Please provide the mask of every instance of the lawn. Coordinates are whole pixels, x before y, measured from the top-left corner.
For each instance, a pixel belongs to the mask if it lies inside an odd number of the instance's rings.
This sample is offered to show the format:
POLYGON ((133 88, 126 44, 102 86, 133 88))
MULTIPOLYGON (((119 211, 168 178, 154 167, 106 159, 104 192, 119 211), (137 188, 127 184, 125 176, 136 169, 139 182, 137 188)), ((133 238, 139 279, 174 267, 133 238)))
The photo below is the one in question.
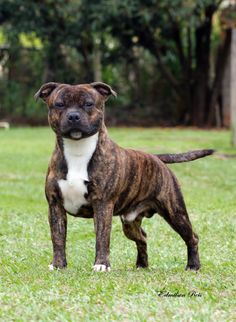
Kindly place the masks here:
MULTIPOLYGON (((148 243, 150 268, 145 270, 136 270, 135 265, 136 253, 135 244, 123 235, 119 218, 114 218, 111 245, 111 258, 112 271, 108 273, 93 273, 92 268, 94 257, 95 238, 92 220, 69 218, 67 246, 68 269, 59 271, 48 271, 48 265, 51 260, 52 251, 47 218, 47 206, 44 194, 44 183, 47 166, 54 143, 53 133, 47 128, 18 128, 0 131, 0 317, 0 321, 198 321, 232 321, 236 319, 235 253, 236 201, 236 158, 225 159, 215 156, 184 164, 171 165, 181 184, 192 223, 200 238, 200 253, 202 268, 198 273, 184 271, 186 260, 186 248, 182 240, 158 215, 144 221, 143 225, 148 235, 148 243)), ((230 146, 230 133, 226 131, 194 131, 190 129, 141 129, 113 128, 108 130, 111 137, 122 146, 135 148, 157 153, 186 151, 197 148, 213 148, 222 153, 236 153, 230 146)))

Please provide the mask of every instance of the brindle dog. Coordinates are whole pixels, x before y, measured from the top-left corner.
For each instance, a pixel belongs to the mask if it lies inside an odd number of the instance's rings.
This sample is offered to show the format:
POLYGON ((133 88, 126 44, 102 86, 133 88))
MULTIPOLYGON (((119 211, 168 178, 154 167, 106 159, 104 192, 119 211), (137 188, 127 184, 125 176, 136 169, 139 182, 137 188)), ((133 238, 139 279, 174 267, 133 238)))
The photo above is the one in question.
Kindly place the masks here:
POLYGON ((164 163, 182 162, 196 159, 211 154, 214 150, 201 150, 183 154, 165 155, 154 155, 139 151, 121 148, 108 137, 104 121, 104 104, 109 95, 117 95, 108 85, 99 82, 90 84, 73 85, 54 83, 44 84, 35 95, 36 99, 41 98, 47 103, 49 111, 48 115, 49 123, 56 135, 56 145, 49 165, 46 182, 46 195, 49 206, 49 219, 53 249, 53 258, 50 268, 63 268, 67 265, 65 249, 66 243, 67 219, 67 213, 76 217, 93 218, 96 232, 96 254, 94 266, 94 271, 110 271, 109 257, 110 239, 113 215, 120 216, 125 235, 136 243, 138 252, 136 264, 137 267, 148 267, 146 232, 141 228, 142 218, 151 217, 156 213, 160 214, 182 238, 186 244, 188 257, 186 269, 196 270, 200 268, 198 249, 198 236, 193 231, 179 185, 175 176, 164 163))

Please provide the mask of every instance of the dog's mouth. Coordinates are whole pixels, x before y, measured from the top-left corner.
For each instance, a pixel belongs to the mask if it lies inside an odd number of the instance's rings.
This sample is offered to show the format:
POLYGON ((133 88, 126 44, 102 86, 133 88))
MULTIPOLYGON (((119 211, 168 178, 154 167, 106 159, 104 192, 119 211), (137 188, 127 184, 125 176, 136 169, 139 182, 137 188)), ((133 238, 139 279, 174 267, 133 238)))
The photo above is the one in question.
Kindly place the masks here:
POLYGON ((99 129, 95 126, 91 125, 92 126, 81 126, 83 125, 70 127, 67 125, 62 125, 59 132, 63 138, 65 138, 73 140, 78 140, 89 137, 93 135, 98 132, 99 129))
POLYGON ((71 139, 73 140, 77 140, 81 139, 84 135, 82 131, 79 129, 68 129, 66 130, 62 130, 60 133, 63 138, 71 139))
POLYGON ((76 130, 72 130, 71 132, 70 130, 70 136, 71 138, 76 140, 80 139, 83 135, 81 131, 76 130))
POLYGON ((82 131, 79 129, 73 129, 69 130, 68 132, 68 129, 65 133, 65 131, 61 132, 62 137, 73 140, 78 140, 89 137, 90 136, 91 136, 97 132, 98 131, 87 131, 89 132, 82 131))

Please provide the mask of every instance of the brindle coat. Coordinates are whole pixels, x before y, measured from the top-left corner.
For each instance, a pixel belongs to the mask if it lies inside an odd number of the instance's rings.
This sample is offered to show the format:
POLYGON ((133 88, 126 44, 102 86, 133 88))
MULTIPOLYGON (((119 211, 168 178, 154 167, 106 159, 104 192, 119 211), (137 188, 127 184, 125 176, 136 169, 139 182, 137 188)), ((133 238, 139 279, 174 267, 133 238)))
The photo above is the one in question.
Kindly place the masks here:
MULTIPOLYGON (((49 206, 49 219, 53 249, 53 267, 62 268, 67 266, 65 248, 66 244, 67 216, 63 204, 63 197, 58 184, 59 179, 66 179, 68 169, 63 150, 63 138, 71 138, 73 128, 68 123, 68 113, 76 110, 79 114, 79 123, 76 127, 82 134, 81 139, 88 137, 97 132, 99 133, 96 149, 88 165, 88 175, 89 179, 86 183, 88 192, 85 196, 88 203, 80 208, 75 216, 94 219, 96 238, 96 250, 95 265, 103 265, 108 271, 110 267, 109 256, 112 215, 120 215, 125 235, 136 243, 138 252, 136 266, 141 267, 148 267, 148 260, 146 234, 141 227, 142 219, 146 217, 151 217, 155 213, 160 214, 182 238, 186 244, 188 257, 186 269, 198 270, 200 266, 198 251, 198 236, 193 232, 182 194, 176 178, 171 171, 157 156, 135 150, 121 148, 108 137, 104 121, 104 102, 111 94, 116 95, 108 85, 101 83, 96 83, 74 86, 55 83, 46 83, 36 94, 36 98, 40 97, 47 103, 49 110, 49 122, 56 135, 56 146, 49 165, 46 182, 46 195, 49 206)), ((209 154, 210 150, 195 157, 196 158, 209 154)), ((163 160, 168 162, 168 156, 163 155, 163 160)), ((173 156, 169 160, 173 160, 173 156)))

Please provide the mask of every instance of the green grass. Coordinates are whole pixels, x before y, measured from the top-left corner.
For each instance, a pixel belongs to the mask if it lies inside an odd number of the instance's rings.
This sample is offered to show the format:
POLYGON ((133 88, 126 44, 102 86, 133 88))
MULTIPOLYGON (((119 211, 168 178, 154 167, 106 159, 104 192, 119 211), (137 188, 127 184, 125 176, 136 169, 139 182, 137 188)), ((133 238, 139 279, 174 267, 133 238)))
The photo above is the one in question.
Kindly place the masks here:
MULTIPOLYGON (((114 217, 111 246, 111 255, 112 273, 93 273, 95 237, 92 220, 69 218, 67 250, 68 266, 66 270, 50 272, 48 268, 52 253, 47 216, 47 206, 44 195, 44 183, 47 166, 54 143, 53 133, 48 128, 18 128, 0 132, 0 317, 0 321, 232 321, 236 319, 235 310, 235 270, 236 186, 235 182, 236 166, 236 159, 221 159, 213 156, 190 163, 171 166, 180 181, 193 226, 200 238, 200 254, 202 267, 199 273, 184 272, 186 261, 186 247, 178 235, 157 215, 150 219, 145 220, 143 225, 148 234, 148 241, 150 268, 146 270, 136 270, 134 266, 136 255, 135 244, 124 237, 119 219, 114 217), (185 297, 166 297, 157 295, 161 289, 171 293, 180 292, 185 297), (200 293, 202 297, 191 297, 187 294, 193 291, 200 293)), ((136 148, 151 152, 175 152, 208 147, 226 153, 236 153, 230 146, 230 133, 226 131, 194 131, 190 129, 121 129, 109 129, 110 136, 122 146, 136 148)))

